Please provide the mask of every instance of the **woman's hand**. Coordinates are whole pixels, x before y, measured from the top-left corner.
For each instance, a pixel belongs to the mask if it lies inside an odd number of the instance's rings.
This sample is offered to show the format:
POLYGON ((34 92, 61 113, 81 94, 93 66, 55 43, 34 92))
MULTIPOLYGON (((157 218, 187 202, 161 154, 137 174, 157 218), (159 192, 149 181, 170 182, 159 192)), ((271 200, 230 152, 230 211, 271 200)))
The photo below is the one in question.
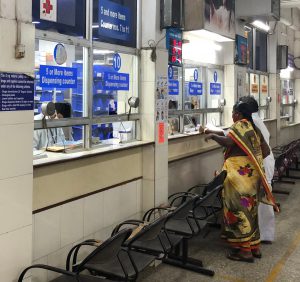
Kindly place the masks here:
POLYGON ((203 134, 205 129, 201 124, 199 128, 199 133, 202 134, 203 134))
POLYGON ((207 127, 203 127, 201 124, 199 128, 199 133, 202 134, 208 134, 209 132, 207 127))
POLYGON ((213 139, 213 134, 208 134, 205 138, 205 142, 209 142, 208 141, 213 139))

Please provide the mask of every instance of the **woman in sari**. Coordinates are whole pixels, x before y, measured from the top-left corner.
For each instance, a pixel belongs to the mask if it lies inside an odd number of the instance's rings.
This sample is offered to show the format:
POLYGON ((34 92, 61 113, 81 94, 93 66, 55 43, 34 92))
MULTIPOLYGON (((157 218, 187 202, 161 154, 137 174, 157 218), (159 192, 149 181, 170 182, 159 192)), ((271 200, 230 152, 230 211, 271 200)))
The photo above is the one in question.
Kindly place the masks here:
POLYGON ((232 260, 249 262, 253 262, 254 258, 261 258, 260 245, 260 237, 258 225, 258 201, 264 200, 264 202, 275 206, 275 201, 270 191, 269 186, 264 173, 263 164, 263 159, 270 154, 270 150, 261 133, 254 125, 251 115, 251 111, 249 107, 246 103, 238 102, 233 107, 232 117, 234 123, 225 137, 223 133, 217 134, 209 134, 206 138, 206 140, 212 139, 226 148, 225 155, 225 160, 223 169, 227 171, 227 177, 224 183, 223 198, 224 220, 224 234, 232 249, 227 257, 232 260), (263 189, 259 189, 262 185, 263 189))

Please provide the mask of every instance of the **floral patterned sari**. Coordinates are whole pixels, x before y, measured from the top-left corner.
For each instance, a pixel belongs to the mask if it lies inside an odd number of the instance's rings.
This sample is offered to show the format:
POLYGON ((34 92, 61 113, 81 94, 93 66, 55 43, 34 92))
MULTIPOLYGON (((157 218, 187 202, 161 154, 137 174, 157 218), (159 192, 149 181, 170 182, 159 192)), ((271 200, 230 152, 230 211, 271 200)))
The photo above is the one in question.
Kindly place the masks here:
POLYGON ((225 156, 225 161, 223 169, 227 171, 227 177, 224 184, 223 196, 224 212, 224 221, 225 235, 229 243, 234 247, 249 251, 258 247, 260 242, 260 238, 258 224, 258 200, 264 200, 264 202, 276 206, 263 170, 263 158, 261 148, 260 138, 252 127, 251 123, 244 119, 237 122, 231 127, 228 135, 234 142, 246 155, 240 156, 230 156, 230 149, 227 149, 225 156), (262 184, 263 189, 260 188, 262 184))

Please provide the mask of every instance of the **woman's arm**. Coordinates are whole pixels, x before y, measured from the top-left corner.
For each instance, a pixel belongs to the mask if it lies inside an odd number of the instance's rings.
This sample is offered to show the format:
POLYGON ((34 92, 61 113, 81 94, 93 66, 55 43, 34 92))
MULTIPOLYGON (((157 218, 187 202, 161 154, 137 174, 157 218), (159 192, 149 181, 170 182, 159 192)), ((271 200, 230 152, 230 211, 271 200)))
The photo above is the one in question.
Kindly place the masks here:
POLYGON ((202 133, 207 134, 215 134, 221 136, 225 136, 224 131, 222 129, 218 130, 213 130, 205 127, 205 128, 202 126, 200 126, 199 129, 199 133, 202 134, 202 133))
POLYGON ((220 136, 216 134, 209 134, 205 139, 206 142, 211 139, 215 141, 222 146, 226 147, 227 148, 233 146, 235 144, 233 140, 230 137, 226 136, 220 136))

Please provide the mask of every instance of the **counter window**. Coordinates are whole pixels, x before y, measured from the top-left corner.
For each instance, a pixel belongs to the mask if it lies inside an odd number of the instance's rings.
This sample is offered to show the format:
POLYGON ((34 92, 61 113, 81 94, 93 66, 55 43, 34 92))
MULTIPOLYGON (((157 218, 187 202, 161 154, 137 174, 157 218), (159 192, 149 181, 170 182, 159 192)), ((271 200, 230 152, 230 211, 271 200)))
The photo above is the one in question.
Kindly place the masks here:
MULTIPOLYGON (((104 50, 94 49, 93 54, 94 58, 93 69, 93 116, 124 114, 128 113, 130 109, 128 103, 129 98, 133 96, 137 97, 138 82, 137 65, 137 56, 126 54, 119 54, 112 51, 104 50)), ((131 113, 135 113, 139 110, 132 109, 131 113)))
POLYGON ((33 152, 34 156, 38 158, 41 155, 46 151, 55 153, 58 152, 74 151, 76 149, 83 149, 83 138, 84 126, 80 125, 69 127, 47 127, 47 120, 45 125, 44 123, 43 126, 45 128, 34 130, 33 137, 33 152))
POLYGON ((253 96, 257 101, 259 105, 259 111, 260 117, 264 119, 269 118, 270 113, 269 112, 269 105, 270 101, 269 92, 269 79, 267 74, 250 73, 248 74, 250 85, 249 94, 253 96))
POLYGON ((280 113, 282 126, 283 125, 295 122, 294 121, 295 107, 294 82, 294 81, 290 79, 281 79, 281 108, 280 113))
POLYGON ((131 121, 125 121, 121 122, 116 122, 100 124, 96 124, 92 125, 92 144, 95 145, 101 144, 108 145, 115 145, 121 143, 125 143, 136 140, 136 126, 135 122, 131 121))
POLYGON ((205 86, 203 82, 204 82, 204 69, 201 67, 185 67, 184 70, 184 109, 187 110, 195 110, 203 108, 205 108, 205 95, 204 88, 205 86))
POLYGON ((168 70, 168 77, 169 91, 168 95, 169 101, 169 109, 172 110, 182 110, 182 67, 172 66, 169 65, 168 70))
POLYGON ((83 48, 72 45, 63 44, 42 40, 36 40, 35 63, 35 93, 34 97, 35 103, 34 111, 36 120, 41 113, 41 108, 43 103, 52 102, 56 104, 58 112, 62 118, 81 117, 85 116, 84 111, 83 85, 85 80, 83 73, 83 48))

